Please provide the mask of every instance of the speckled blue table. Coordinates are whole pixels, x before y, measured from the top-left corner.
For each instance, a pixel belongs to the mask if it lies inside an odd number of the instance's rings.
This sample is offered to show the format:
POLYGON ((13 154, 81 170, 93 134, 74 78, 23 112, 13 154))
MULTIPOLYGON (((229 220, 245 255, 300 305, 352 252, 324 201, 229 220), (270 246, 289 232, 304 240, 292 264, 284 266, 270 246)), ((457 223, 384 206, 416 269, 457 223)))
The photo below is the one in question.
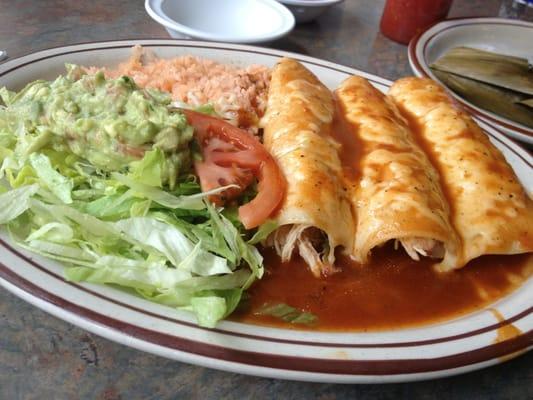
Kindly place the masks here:
MULTIPOLYGON (((252 377, 202 368, 160 358, 103 339, 55 318, 24 302, 0 288, 0 399, 103 399, 110 400, 143 398, 150 399, 200 398, 205 399, 247 398, 320 399, 326 400, 341 399, 533 399, 533 354, 527 354, 511 361, 483 370, 455 377, 423 382, 385 385, 340 385, 293 382, 252 377)), ((0 0, 0 49, 6 49, 11 57, 41 49, 84 41, 129 38, 168 38, 167 33, 147 16, 141 0, 94 0, 90 1, 46 0, 0 0)), ((333 8, 315 22, 299 26, 287 37, 268 45, 272 47, 302 53, 348 65, 392 79, 410 74, 405 47, 387 40, 377 31, 384 1, 347 0, 341 5, 333 8)), ((533 10, 514 6, 512 0, 455 0, 449 16, 498 16, 533 20, 533 10)))

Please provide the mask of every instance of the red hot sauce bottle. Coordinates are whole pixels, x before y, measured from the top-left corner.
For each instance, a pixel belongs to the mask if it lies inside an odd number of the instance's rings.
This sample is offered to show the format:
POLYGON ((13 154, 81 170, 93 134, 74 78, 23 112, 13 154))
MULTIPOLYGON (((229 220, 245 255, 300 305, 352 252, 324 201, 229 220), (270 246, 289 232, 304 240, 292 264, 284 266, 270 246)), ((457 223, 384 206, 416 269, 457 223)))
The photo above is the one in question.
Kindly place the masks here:
POLYGON ((415 35, 434 23, 446 18, 453 0, 387 0, 381 20, 380 27, 381 32, 390 39, 403 44, 407 44, 415 35))

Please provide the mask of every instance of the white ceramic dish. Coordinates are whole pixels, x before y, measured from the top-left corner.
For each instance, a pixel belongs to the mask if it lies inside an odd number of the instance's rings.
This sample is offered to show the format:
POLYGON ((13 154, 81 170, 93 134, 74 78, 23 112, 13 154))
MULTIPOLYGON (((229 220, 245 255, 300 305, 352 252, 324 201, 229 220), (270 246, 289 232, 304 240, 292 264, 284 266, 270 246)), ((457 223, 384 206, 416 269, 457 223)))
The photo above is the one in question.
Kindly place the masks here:
POLYGON ((201 0, 145 0, 146 11, 153 19, 165 27, 172 38, 193 38, 214 41, 240 43, 251 43, 268 42, 279 38, 287 34, 293 29, 295 22, 293 15, 286 7, 274 0, 241 0, 223 1, 201 0))
MULTIPOLYGON (((371 333, 328 333, 269 328, 223 320, 215 330, 199 328, 190 314, 155 304, 110 287, 66 282, 62 277, 62 267, 57 263, 13 247, 5 231, 0 230, 0 285, 43 310, 101 336, 138 349, 181 361, 234 372, 285 379, 349 383, 371 383, 409 381, 447 376, 477 369, 501 362, 529 349, 533 338, 533 277, 511 294, 490 306, 503 314, 504 322, 499 322, 488 308, 447 322, 417 328, 371 333), (523 333, 498 343, 498 328, 511 323, 523 333)), ((110 66, 126 59, 132 46, 138 44, 153 49, 161 58, 189 54, 240 65, 256 63, 272 66, 281 56, 290 56, 301 61, 332 89, 351 74, 362 75, 384 91, 392 82, 351 68, 305 56, 262 48, 217 43, 170 40, 129 40, 81 44, 46 50, 8 61, 0 66, 0 85, 19 90, 28 82, 39 78, 51 79, 64 72, 64 63, 110 66)), ((533 192, 533 158, 524 150, 486 124, 481 123, 491 140, 504 154, 529 192, 533 192)))
POLYGON ((294 15, 296 23, 304 23, 309 22, 314 20, 324 13, 327 9, 336 4, 342 3, 345 0, 277 0, 281 3, 287 6, 294 15))
MULTIPOLYGON (((410 65, 416 75, 421 76, 427 76, 438 81, 429 66, 450 49, 459 46, 467 46, 494 52, 528 58, 533 57, 533 23, 522 21, 494 18, 458 18, 444 21, 434 25, 411 40, 408 51, 410 65)), ((485 121, 517 140, 533 145, 533 129, 478 107, 452 92, 452 93, 472 114, 485 121)))

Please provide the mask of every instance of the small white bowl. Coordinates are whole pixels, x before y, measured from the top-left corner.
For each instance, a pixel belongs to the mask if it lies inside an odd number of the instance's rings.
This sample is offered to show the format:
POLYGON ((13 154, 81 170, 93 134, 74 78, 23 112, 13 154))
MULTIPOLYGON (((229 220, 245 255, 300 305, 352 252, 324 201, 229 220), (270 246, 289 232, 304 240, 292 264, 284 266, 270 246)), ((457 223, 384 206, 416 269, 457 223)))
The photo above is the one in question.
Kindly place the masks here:
POLYGON ((315 19, 323 13, 330 7, 336 4, 343 2, 345 0, 277 0, 281 3, 287 6, 292 13, 293 13, 297 23, 304 23, 309 22, 315 19))
POLYGON ((295 22, 293 15, 286 7, 274 0, 221 0, 217 1, 209 0, 145 0, 145 9, 153 19, 165 27, 171 36, 175 38, 182 38, 186 37, 223 42, 248 43, 267 42, 281 37, 287 34, 293 29, 295 22))

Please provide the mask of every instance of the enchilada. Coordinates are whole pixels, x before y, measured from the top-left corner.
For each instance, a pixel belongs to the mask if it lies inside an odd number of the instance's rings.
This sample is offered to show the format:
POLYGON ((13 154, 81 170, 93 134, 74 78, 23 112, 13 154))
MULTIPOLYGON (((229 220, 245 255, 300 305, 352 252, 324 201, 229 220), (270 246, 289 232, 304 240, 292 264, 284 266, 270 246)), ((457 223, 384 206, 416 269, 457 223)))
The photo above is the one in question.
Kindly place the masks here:
MULTIPOLYGON (((392 85, 389 94, 405 115, 419 135, 427 152, 437 167, 450 198, 452 223, 457 231, 462 243, 462 251, 455 267, 463 267, 468 261, 485 254, 515 254, 533 251, 533 206, 532 202, 503 156, 466 112, 461 109, 442 88, 432 80, 419 78, 405 78, 397 81, 392 85)), ((440 265, 441 270, 452 269, 447 265, 440 265)))
POLYGON ((287 181, 287 193, 279 212, 275 217, 280 227, 269 237, 268 244, 273 245, 283 261, 288 261, 294 253, 298 252, 305 261, 315 276, 332 273, 335 257, 335 250, 339 245, 351 251, 354 234, 354 218, 342 176, 342 168, 338 154, 338 145, 331 136, 331 132, 334 115, 334 102, 332 94, 309 70, 295 60, 284 58, 273 68, 266 113, 261 122, 264 132, 264 145, 276 160, 287 181))
POLYGON ((441 189, 439 175, 415 140, 406 122, 390 99, 372 86, 365 78, 353 76, 343 82, 336 91, 339 104, 339 111, 346 120, 349 128, 344 134, 350 136, 344 141, 357 140, 360 148, 360 158, 352 161, 348 167, 357 170, 352 176, 359 175, 351 192, 351 201, 357 215, 357 221, 353 257, 358 262, 367 263, 372 250, 391 240, 398 241, 413 260, 419 260, 422 255, 442 260, 443 266, 455 266, 459 247, 459 242, 449 219, 450 211, 445 197, 441 189))

